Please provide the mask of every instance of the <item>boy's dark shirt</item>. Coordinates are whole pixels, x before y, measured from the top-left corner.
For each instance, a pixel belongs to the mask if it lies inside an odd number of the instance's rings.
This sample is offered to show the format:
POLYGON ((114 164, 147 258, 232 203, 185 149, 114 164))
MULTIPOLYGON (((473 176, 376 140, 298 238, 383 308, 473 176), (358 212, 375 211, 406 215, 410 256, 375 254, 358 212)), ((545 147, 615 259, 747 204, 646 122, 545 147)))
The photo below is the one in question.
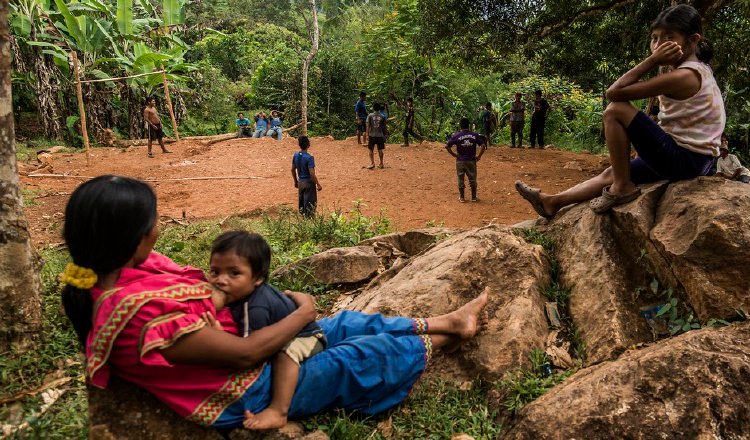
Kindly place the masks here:
POLYGON ((482 118, 483 128, 485 132, 487 132, 491 131, 491 126, 490 122, 492 113, 490 110, 485 110, 482 114, 482 118))
POLYGON ((550 107, 548 103, 545 98, 541 98, 534 101, 534 111, 531 118, 538 119, 544 119, 550 107))
MULTIPOLYGON (((269 284, 264 283, 259 286, 248 297, 229 305, 233 318, 238 325, 241 337, 247 337, 251 332, 276 323, 296 310, 296 305, 291 299, 269 284)), ((324 333, 317 322, 313 321, 305 326, 297 335, 297 337, 306 337, 324 333)))
POLYGON ((476 151, 477 147, 485 144, 484 137, 467 129, 463 129, 452 136, 447 143, 448 146, 456 146, 457 161, 472 161, 476 160, 476 151))

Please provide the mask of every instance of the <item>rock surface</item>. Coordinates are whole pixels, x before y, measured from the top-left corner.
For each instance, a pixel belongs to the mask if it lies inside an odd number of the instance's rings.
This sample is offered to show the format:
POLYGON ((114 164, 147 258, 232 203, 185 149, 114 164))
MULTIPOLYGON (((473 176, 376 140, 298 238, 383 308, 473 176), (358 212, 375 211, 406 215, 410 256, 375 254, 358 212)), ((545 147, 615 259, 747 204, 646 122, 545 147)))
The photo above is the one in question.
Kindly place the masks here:
POLYGON ((655 214, 655 224, 650 237, 684 292, 699 319, 704 321, 713 318, 731 318, 736 316, 735 309, 750 311, 750 188, 747 184, 716 178, 700 178, 670 185, 663 197, 655 214))
POLYGON ((272 277, 294 277, 298 280, 310 283, 316 282, 327 284, 350 284, 368 280, 377 273, 380 267, 380 259, 372 246, 357 246, 345 248, 333 248, 300 260, 290 265, 284 267, 274 272, 272 277))
POLYGON ((603 439, 620 438, 707 439, 712 438, 745 439, 750 431, 750 392, 747 386, 750 381, 750 322, 718 329, 705 329, 688 333, 641 350, 627 352, 620 359, 584 369, 521 410, 513 427, 503 435, 502 439, 603 439))
POLYGON ((478 374, 486 378, 500 378, 504 372, 528 363, 528 355, 533 347, 543 348, 548 332, 543 299, 540 290, 549 284, 549 264, 540 246, 531 245, 502 227, 488 226, 458 234, 439 243, 424 253, 412 259, 394 275, 375 278, 347 308, 368 312, 379 312, 390 315, 425 317, 450 312, 474 298, 487 286, 492 290, 486 309, 489 319, 482 331, 456 355, 432 363, 439 369, 444 367, 457 374, 472 378, 478 374))

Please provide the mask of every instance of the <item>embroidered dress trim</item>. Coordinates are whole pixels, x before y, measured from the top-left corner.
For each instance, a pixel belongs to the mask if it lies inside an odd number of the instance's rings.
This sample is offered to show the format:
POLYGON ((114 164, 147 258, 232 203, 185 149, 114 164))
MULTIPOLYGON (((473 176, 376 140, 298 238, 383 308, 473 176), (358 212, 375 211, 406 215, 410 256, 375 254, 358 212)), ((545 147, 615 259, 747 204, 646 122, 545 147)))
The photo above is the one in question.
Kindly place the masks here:
POLYGON ((211 395, 198 405, 194 411, 186 419, 204 426, 211 426, 221 415, 226 408, 238 400, 243 397, 244 393, 253 385, 260 375, 265 364, 256 367, 256 368, 233 374, 219 390, 211 395))
POLYGON ((431 337, 428 335, 419 335, 420 339, 421 339, 424 346, 425 352, 424 357, 425 362, 425 366, 432 356, 433 352, 433 343, 431 337))
POLYGON ((415 334, 419 335, 426 334, 428 330, 428 324, 426 320, 421 318, 415 318, 417 319, 413 319, 414 331, 415 334))
POLYGON ((147 334, 155 328, 166 323, 178 320, 186 316, 184 312, 174 312, 155 319, 149 322, 143 327, 139 341, 138 348, 141 359, 150 351, 154 349, 161 349, 166 348, 174 344, 181 336, 199 330, 207 325, 203 320, 189 323, 173 333, 172 337, 168 339, 162 337, 150 340, 146 342, 145 339, 147 334))
MULTIPOLYGON (((176 301, 186 301, 196 299, 211 298, 212 289, 209 283, 201 283, 193 285, 183 285, 171 286, 159 291, 142 292, 124 297, 114 308, 92 342, 91 347, 91 354, 88 358, 86 372, 90 379, 107 361, 111 352, 115 339, 141 307, 153 300, 166 299, 176 301)), ((102 297, 108 297, 115 293, 114 289, 103 294, 102 297)), ((94 310, 94 316, 102 302, 100 297, 94 310)))

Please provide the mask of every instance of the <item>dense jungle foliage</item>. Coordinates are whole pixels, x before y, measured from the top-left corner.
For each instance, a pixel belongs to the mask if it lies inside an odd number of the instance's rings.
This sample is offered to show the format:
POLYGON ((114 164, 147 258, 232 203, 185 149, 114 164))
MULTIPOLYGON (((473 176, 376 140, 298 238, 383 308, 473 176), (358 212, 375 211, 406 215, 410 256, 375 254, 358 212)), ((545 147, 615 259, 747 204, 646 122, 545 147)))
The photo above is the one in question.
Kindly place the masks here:
MULTIPOLYGON (((77 51, 85 79, 106 79, 166 70, 179 127, 184 134, 212 134, 233 131, 235 114, 279 109, 286 112, 286 127, 300 122, 302 62, 311 47, 312 7, 316 8, 320 30, 320 48, 310 68, 309 99, 309 133, 344 137, 354 134, 353 107, 360 89, 369 92, 368 101, 388 103, 391 117, 401 117, 406 96, 414 96, 418 129, 432 139, 442 139, 456 128, 459 118, 466 115, 479 123, 479 107, 489 100, 500 115, 501 137, 509 130, 504 118, 515 91, 523 91, 525 101, 533 100, 533 90, 542 88, 552 106, 547 131, 550 142, 571 148, 595 150, 602 145, 601 114, 606 102, 602 92, 621 74, 648 54, 648 24, 671 0, 558 1, 554 0, 479 1, 461 0, 281 0, 12 0, 11 24, 14 54, 13 94, 19 137, 61 139, 80 144, 80 130, 69 51, 77 51)), ((731 144, 747 159, 750 113, 750 2, 746 0, 696 0, 690 2, 704 14, 706 36, 713 42, 717 55, 713 67, 725 98, 731 144)), ((99 140, 105 128, 112 128, 119 137, 143 137, 143 99, 152 94, 164 98, 160 73, 127 79, 84 84, 84 97, 90 134, 99 140)), ((162 115, 168 119, 163 99, 158 99, 162 115)))

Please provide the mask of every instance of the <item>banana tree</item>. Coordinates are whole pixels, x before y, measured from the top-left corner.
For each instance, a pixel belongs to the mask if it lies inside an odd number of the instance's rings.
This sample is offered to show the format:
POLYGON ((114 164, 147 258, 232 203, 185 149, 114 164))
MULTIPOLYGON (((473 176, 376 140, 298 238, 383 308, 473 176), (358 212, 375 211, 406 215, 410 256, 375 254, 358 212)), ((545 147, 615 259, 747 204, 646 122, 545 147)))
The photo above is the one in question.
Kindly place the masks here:
POLYGON ((27 68, 35 79, 27 84, 35 93, 37 104, 38 119, 45 136, 52 139, 59 139, 62 135, 62 130, 60 106, 60 92, 61 88, 60 79, 61 72, 54 66, 61 63, 60 57, 62 50, 56 45, 42 41, 44 34, 45 22, 44 13, 49 7, 49 0, 15 0, 10 3, 10 15, 9 20, 13 36, 16 42, 15 64, 21 74, 27 68))

